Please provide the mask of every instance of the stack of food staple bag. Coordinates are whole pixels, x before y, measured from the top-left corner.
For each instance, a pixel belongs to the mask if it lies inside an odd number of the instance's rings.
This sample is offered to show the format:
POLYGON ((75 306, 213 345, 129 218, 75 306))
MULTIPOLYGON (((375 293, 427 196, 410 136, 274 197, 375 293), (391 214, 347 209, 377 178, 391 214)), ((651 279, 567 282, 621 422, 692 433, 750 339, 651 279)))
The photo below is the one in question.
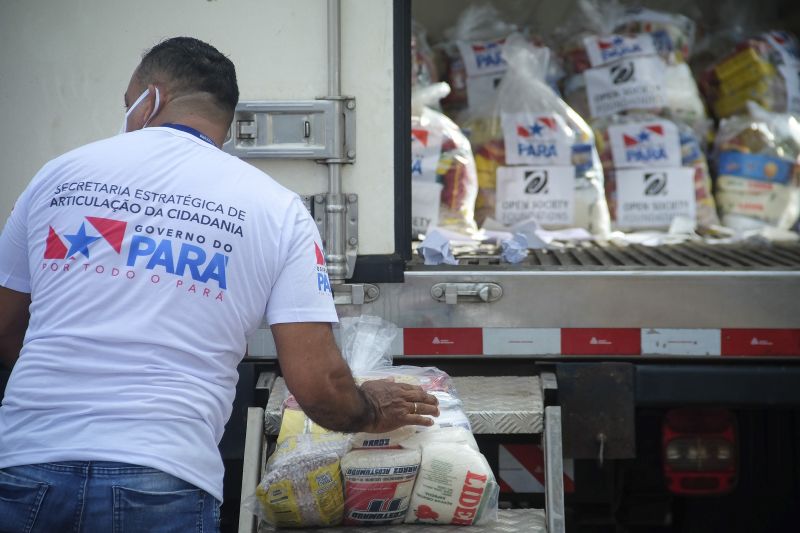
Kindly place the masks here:
POLYGON ((616 2, 595 2, 580 0, 577 15, 562 33, 562 58, 568 75, 564 83, 565 100, 577 111, 590 119, 595 131, 605 177, 605 190, 615 228, 627 231, 656 229, 667 230, 677 217, 693 221, 695 226, 710 227, 719 223, 713 196, 711 179, 703 149, 711 123, 707 116, 699 91, 687 63, 694 39, 694 23, 682 15, 639 9, 624 8, 616 2))
POLYGON ((517 26, 502 19, 497 9, 490 4, 468 6, 461 14, 453 26, 445 31, 445 41, 437 46, 443 65, 446 78, 452 90, 443 103, 444 110, 452 117, 458 117, 462 112, 493 98, 508 66, 503 56, 503 48, 506 37, 519 30, 517 26))
POLYGON ((720 118, 747 113, 747 101, 753 101, 768 111, 800 114, 800 49, 797 38, 789 32, 781 31, 768 31, 748 38, 739 43, 734 50, 704 72, 700 78, 701 87, 715 115, 720 118))
POLYGON ((713 152, 714 165, 716 172, 716 198, 723 224, 740 233, 767 231, 776 238, 775 230, 797 229, 800 212, 800 126, 797 119, 800 114, 800 45, 796 37, 788 32, 773 30, 752 35, 740 41, 735 50, 707 68, 701 76, 701 85, 711 108, 720 120, 713 152))
POLYGON ((721 120, 714 149, 717 171, 716 195, 724 225, 742 232, 767 228, 788 230, 796 223, 800 214, 800 123, 796 115, 768 112, 753 102, 748 102, 746 114, 737 115, 721 120))
POLYGON ((496 519, 499 489, 489 464, 479 450, 451 378, 440 370, 431 367, 389 366, 391 343, 398 329, 376 316, 342 320, 343 351, 358 383, 376 379, 386 379, 420 386, 439 400, 440 415, 431 427, 406 426, 386 434, 346 434, 330 432, 308 419, 290 395, 286 400, 276 450, 267 462, 265 474, 246 506, 269 525, 276 528, 319 527, 340 525, 369 526, 405 523, 471 525, 483 524, 496 519))

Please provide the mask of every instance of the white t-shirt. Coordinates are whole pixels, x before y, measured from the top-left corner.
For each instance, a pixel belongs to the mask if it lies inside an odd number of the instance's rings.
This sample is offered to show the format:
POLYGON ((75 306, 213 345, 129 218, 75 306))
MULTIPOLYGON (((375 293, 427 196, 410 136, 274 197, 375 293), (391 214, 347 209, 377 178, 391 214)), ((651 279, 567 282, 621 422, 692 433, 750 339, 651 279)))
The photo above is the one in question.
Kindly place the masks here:
POLYGON ((0 467, 68 460, 118 461, 156 468, 186 480, 222 500, 223 465, 217 447, 230 414, 238 376, 236 368, 245 351, 247 337, 265 318, 268 323, 337 322, 317 228, 298 196, 256 169, 189 133, 166 127, 153 127, 100 141, 70 152, 46 164, 19 198, 0 238, 0 286, 32 294, 30 321, 21 355, 13 370, 0 411, 0 467))

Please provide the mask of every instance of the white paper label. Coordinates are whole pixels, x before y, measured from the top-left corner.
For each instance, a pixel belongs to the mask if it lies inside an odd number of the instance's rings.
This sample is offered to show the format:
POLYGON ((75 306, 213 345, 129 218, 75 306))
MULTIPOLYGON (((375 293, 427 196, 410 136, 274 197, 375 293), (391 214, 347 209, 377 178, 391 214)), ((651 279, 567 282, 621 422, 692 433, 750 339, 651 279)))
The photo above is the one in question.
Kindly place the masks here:
POLYGON ((622 228, 668 228, 675 217, 682 216, 695 219, 696 201, 694 183, 694 168, 679 168, 635 169, 625 169, 616 171, 617 201, 617 225, 622 228))
POLYGON ((466 84, 467 100, 469 105, 473 106, 482 102, 491 101, 494 99, 505 72, 492 75, 469 77, 466 78, 466 84))
POLYGON ((412 232, 414 236, 427 233, 429 226, 434 225, 438 225, 441 200, 441 194, 443 187, 441 183, 412 180, 412 232))
POLYGON ((562 167, 501 167, 497 169, 497 194, 495 219, 506 225, 511 225, 520 221, 532 218, 544 226, 568 226, 574 224, 575 196, 575 168, 571 166, 562 167))
POLYGON ((621 111, 633 109, 651 109, 665 106, 665 98, 663 91, 666 64, 658 56, 647 56, 621 60, 606 66, 589 69, 584 72, 590 109, 593 117, 607 116, 621 111))
POLYGON ((503 57, 502 50, 506 39, 498 39, 490 41, 470 42, 460 41, 456 43, 463 61, 467 76, 480 76, 505 72, 507 68, 507 64, 503 57))
POLYGON ((441 155, 443 135, 441 130, 416 127, 412 128, 411 143, 412 162, 411 171, 411 175, 412 179, 433 182, 436 180, 436 171, 441 155))
POLYGON ((646 122, 611 125, 608 129, 608 133, 614 166, 618 168, 645 167, 680 167, 682 163, 682 154, 679 134, 677 126, 673 122, 662 120, 655 120, 646 122))
POLYGON ((611 35, 603 37, 593 36, 584 37, 584 45, 592 67, 598 67, 620 59, 649 55, 656 55, 656 51, 652 37, 648 34, 640 34, 632 37, 617 35, 611 35))
POLYGON ((505 148, 506 163, 512 165, 533 165, 566 166, 570 165, 572 161, 572 147, 574 140, 574 133, 567 125, 563 118, 559 114, 503 113, 501 117, 505 148))

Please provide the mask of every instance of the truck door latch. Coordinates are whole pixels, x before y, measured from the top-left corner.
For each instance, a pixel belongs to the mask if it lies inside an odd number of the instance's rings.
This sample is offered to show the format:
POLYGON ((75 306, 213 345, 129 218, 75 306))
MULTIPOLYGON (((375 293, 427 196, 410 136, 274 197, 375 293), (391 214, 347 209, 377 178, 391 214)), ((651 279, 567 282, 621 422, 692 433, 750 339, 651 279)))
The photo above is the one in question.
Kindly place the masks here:
POLYGON ((461 283, 439 283, 432 286, 431 291, 431 295, 435 300, 452 305, 459 303, 490 303, 498 301, 503 296, 503 288, 498 284, 489 282, 467 283, 459 282, 461 283))

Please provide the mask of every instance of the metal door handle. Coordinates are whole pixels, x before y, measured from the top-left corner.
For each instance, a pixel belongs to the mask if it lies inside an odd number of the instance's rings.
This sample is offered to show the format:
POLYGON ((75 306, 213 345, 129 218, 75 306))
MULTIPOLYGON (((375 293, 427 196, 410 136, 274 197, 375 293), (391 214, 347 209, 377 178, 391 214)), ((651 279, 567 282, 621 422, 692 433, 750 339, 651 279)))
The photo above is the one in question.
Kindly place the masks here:
POLYGON ((481 282, 477 283, 439 283, 434 285, 431 289, 431 295, 435 300, 452 305, 469 302, 474 303, 490 303, 498 301, 502 296, 503 292, 502 287, 498 284, 490 282, 481 282))

